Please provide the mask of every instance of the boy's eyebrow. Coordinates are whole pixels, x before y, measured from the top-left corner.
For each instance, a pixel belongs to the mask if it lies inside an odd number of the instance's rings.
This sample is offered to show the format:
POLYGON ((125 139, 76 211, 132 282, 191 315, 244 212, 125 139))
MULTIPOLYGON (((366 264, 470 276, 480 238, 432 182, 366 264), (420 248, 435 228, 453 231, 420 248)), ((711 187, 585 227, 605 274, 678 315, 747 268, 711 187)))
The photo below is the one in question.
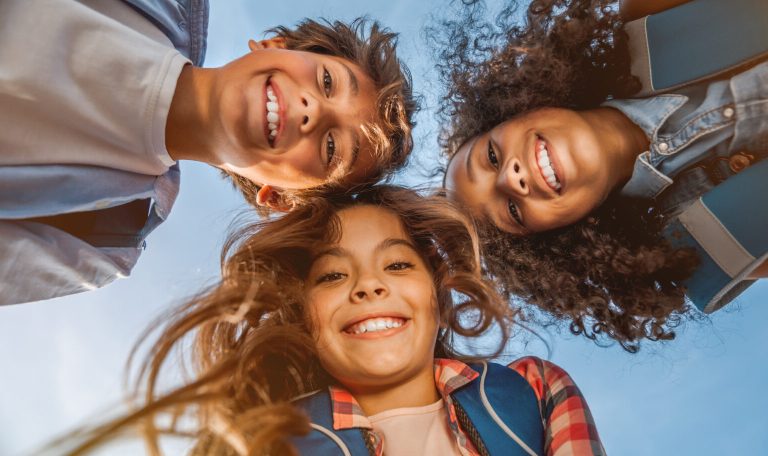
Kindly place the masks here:
POLYGON ((360 149, 360 137, 358 133, 355 129, 350 129, 350 133, 352 140, 351 152, 349 161, 345 163, 341 163, 332 170, 330 178, 332 180, 337 179, 341 179, 345 176, 351 173, 358 158, 360 149))
POLYGON ((358 80, 356 76, 349 66, 343 62, 340 62, 341 66, 346 70, 348 77, 350 85, 351 93, 355 96, 357 96, 359 91, 359 85, 358 80))

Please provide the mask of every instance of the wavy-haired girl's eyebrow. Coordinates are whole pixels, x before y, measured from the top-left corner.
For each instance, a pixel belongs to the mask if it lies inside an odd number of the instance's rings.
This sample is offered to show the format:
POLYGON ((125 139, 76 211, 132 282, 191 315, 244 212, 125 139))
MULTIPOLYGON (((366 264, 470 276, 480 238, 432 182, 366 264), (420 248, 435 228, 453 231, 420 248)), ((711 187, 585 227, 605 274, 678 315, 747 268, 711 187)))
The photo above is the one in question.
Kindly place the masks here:
MULTIPOLYGON (((415 253, 419 253, 418 252, 415 246, 410 240, 398 238, 388 238, 378 244, 375 249, 376 252, 380 252, 395 246, 400 246, 407 247, 415 253)), ((315 255, 314 260, 316 261, 323 256, 346 257, 351 257, 355 255, 355 252, 349 250, 338 246, 334 246, 320 251, 315 255)))

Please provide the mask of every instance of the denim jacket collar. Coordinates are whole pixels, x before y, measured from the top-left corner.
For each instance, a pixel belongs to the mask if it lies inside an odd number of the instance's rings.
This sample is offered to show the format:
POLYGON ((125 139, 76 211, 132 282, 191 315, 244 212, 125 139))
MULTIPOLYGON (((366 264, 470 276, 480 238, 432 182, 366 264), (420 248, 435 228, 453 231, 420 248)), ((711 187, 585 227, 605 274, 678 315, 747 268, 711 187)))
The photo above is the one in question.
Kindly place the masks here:
POLYGON ((654 155, 665 151, 660 151, 661 144, 666 144, 659 141, 659 131, 669 117, 689 100, 685 95, 670 94, 641 99, 608 100, 603 106, 611 107, 619 110, 644 131, 650 142, 650 149, 639 155, 635 163, 631 178, 620 191, 622 195, 632 197, 650 199, 657 196, 673 183, 672 179, 659 171, 654 165, 654 155))

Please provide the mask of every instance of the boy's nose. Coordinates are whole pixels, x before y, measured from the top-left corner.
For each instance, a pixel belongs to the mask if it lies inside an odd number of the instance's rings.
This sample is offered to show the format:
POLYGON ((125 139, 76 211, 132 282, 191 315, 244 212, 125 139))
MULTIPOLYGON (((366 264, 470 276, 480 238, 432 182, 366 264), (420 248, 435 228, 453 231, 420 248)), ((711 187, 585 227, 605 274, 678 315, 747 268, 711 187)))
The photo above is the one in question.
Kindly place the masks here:
POLYGON ((322 118, 322 107, 320 101, 310 94, 302 94, 301 98, 300 115, 300 131, 305 134, 310 132, 315 129, 322 118))

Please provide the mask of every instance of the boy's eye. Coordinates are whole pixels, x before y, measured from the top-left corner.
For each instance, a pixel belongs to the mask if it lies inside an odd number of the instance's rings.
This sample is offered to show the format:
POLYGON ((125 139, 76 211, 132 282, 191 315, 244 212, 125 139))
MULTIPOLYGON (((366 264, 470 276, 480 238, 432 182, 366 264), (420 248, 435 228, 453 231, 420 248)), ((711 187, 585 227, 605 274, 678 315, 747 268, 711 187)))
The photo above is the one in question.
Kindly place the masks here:
POLYGON ((333 83, 333 79, 329 72, 324 67, 323 72, 323 88, 326 96, 330 96, 331 91, 333 83))
POLYGON ((499 165, 498 159, 496 153, 490 140, 489 139, 488 145, 488 149, 487 153, 489 162, 494 168, 498 169, 499 165))
POLYGON ((332 134, 328 134, 326 138, 326 165, 330 167, 333 161, 335 154, 335 141, 332 134))
POLYGON ((508 203, 508 210, 513 219, 521 226, 524 226, 523 223, 522 219, 520 215, 519 210, 515 203, 511 200, 508 203))
POLYGON ((338 272, 330 272, 332 273, 327 273, 320 276, 316 279, 316 284, 334 282, 343 279, 345 276, 345 274, 338 272))
POLYGON ((386 270, 393 271, 401 271, 407 269, 413 268, 414 265, 412 263, 403 261, 397 261, 399 262, 394 262, 390 264, 386 267, 386 270))

